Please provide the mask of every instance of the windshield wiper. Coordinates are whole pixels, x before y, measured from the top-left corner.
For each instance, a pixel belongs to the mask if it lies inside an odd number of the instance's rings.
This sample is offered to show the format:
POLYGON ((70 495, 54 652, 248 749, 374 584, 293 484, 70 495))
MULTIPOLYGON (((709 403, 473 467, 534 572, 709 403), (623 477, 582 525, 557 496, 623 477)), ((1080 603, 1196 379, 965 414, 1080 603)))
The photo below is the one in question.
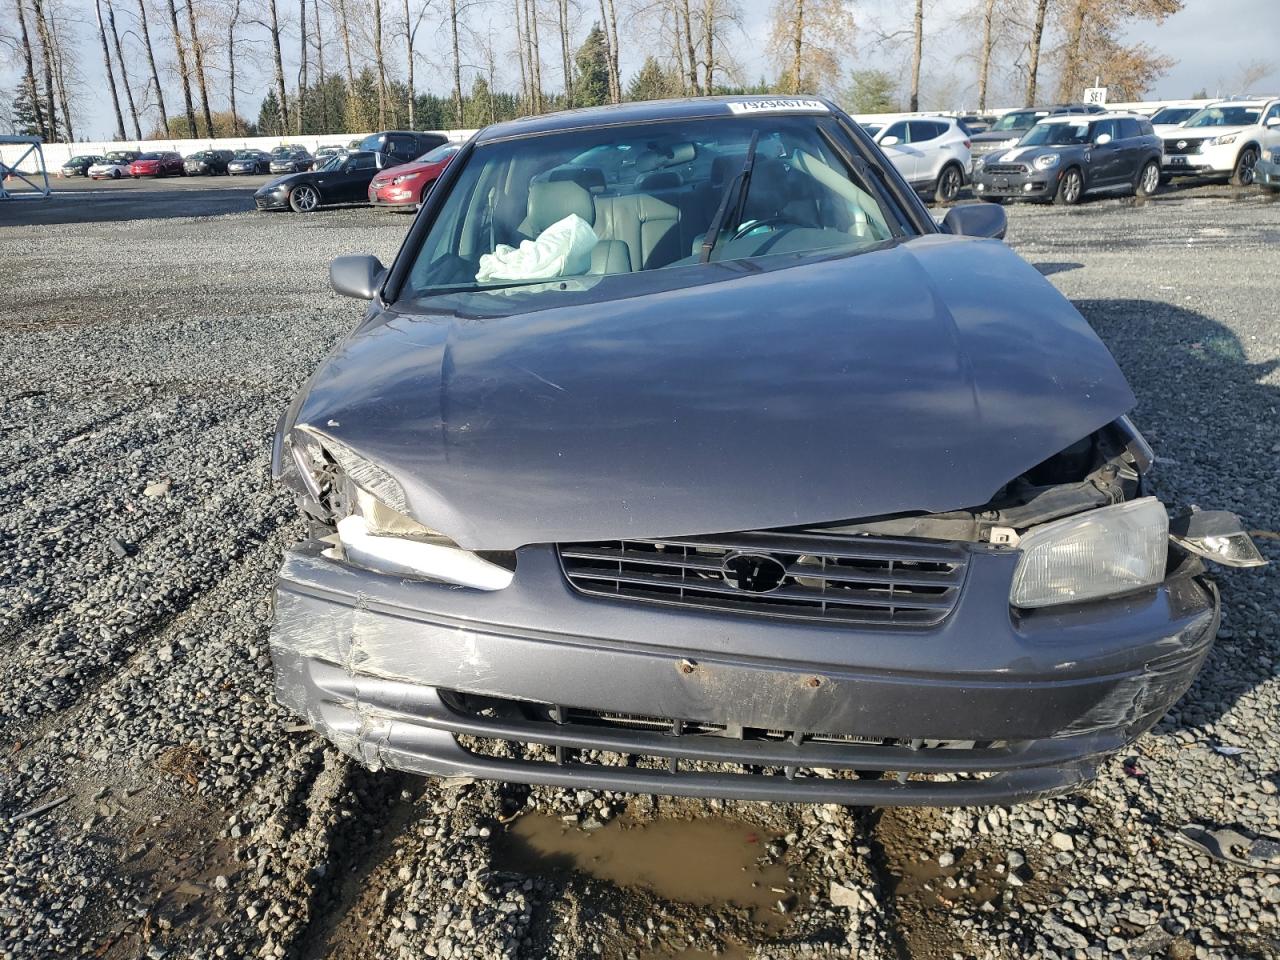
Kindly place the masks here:
POLYGON ((741 170, 730 183, 722 199, 712 223, 703 238, 699 260, 702 264, 708 262, 721 234, 728 222, 740 223, 743 212, 753 170, 759 135, 759 131, 755 130, 752 135, 744 164, 741 170))

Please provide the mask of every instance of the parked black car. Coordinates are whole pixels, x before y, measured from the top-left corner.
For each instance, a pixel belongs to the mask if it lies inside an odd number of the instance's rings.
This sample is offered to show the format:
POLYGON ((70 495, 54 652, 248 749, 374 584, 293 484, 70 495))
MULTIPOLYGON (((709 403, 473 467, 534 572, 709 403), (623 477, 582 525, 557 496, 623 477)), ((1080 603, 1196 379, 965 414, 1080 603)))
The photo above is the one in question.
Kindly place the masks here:
POLYGON ((1002 153, 992 153, 974 170, 974 194, 985 200, 1026 199, 1070 205, 1078 202, 1091 191, 1122 189, 1139 196, 1150 196, 1160 187, 1162 143, 1146 117, 1117 113, 1064 115, 1044 119, 1021 138, 1016 146, 1002 153))
POLYGON ((229 175, 239 175, 260 174, 269 172, 271 156, 264 151, 253 149, 236 150, 233 157, 228 163, 227 168, 229 175))
POLYGON ((321 169, 295 173, 267 182, 255 192, 255 202, 258 210, 291 209, 297 212, 309 212, 323 205, 343 203, 366 202, 369 184, 378 170, 378 156, 368 150, 332 156, 321 169))
POLYGON ((276 174, 300 172, 310 170, 314 159, 312 155, 304 147, 295 145, 283 145, 272 150, 270 155, 269 172, 276 174))
POLYGON ((90 166, 103 161, 103 157, 99 155, 77 155, 70 158, 61 168, 61 175, 65 177, 86 177, 90 166))
POLYGON ((387 167, 409 162, 435 148, 448 142, 448 138, 439 134, 394 130, 371 134, 362 139, 352 149, 373 152, 378 156, 378 167, 387 167))
POLYGON ((214 149, 195 152, 184 159, 184 169, 188 175, 224 175, 228 173, 228 165, 235 155, 232 150, 214 149))
POLYGON ((323 145, 318 147, 312 159, 311 169, 316 170, 323 166, 332 156, 346 152, 346 146, 330 144, 332 145, 323 145))
POLYGON ((372 257, 339 257, 329 271, 335 291, 369 301, 364 322, 337 343, 282 416, 273 446, 272 473, 295 494, 311 534, 286 552, 277 583, 270 643, 277 699, 370 767, 635 792, 866 804, 1002 804, 1067 791, 1162 717, 1194 679, 1218 631, 1218 596, 1199 559, 1210 554, 1240 565, 1263 562, 1237 518, 1206 513, 1172 521, 1148 483, 1154 455, 1126 415, 1136 400, 1110 353, 1068 301, 1003 242, 1004 210, 980 203, 951 207, 941 225, 855 122, 825 98, 772 96, 627 103, 501 123, 479 132, 439 177, 389 270, 372 257))

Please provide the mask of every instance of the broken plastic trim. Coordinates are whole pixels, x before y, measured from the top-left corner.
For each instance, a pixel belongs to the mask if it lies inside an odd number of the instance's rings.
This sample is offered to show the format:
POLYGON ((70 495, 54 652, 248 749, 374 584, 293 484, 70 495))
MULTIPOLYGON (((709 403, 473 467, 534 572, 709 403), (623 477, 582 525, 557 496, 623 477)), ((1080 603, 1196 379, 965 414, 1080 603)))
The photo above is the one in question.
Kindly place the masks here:
POLYGON ((383 468, 359 455, 342 443, 307 425, 298 425, 294 431, 295 436, 301 434, 303 439, 294 440, 291 444, 295 454, 295 462, 303 474, 309 489, 318 483, 316 475, 318 465, 315 447, 320 447, 328 454, 352 483, 370 493, 393 510, 403 514, 409 512, 407 499, 402 485, 383 468))
POLYGON ((397 536, 379 536, 370 533, 364 517, 354 514, 338 520, 337 527, 343 555, 350 562, 380 573, 441 581, 445 583, 490 591, 503 589, 512 583, 514 571, 495 564, 461 548, 440 542, 428 542, 397 536))
POLYGON ((1261 554, 1245 529, 1239 517, 1227 511, 1201 511, 1193 509, 1174 518, 1170 525, 1170 539, 1188 552, 1222 565, 1233 567, 1254 567, 1266 565, 1268 561, 1261 554))

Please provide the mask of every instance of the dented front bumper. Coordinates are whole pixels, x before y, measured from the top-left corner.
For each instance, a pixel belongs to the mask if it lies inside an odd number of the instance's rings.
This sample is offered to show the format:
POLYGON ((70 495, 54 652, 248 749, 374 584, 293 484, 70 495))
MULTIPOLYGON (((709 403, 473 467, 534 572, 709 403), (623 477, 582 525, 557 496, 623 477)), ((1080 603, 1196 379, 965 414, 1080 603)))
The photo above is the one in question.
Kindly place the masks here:
POLYGON ((492 593, 383 576, 324 558, 318 541, 289 550, 279 577, 271 642, 278 698, 350 755, 368 764, 434 775, 458 775, 650 793, 870 804, 979 804, 1015 802, 1066 791, 1092 776, 1096 759, 1120 749, 1159 719, 1189 686, 1216 636, 1219 600, 1211 583, 1188 571, 1135 596, 1021 615, 1007 605, 1015 552, 975 548, 960 601, 943 624, 925 629, 881 628, 759 618, 582 596, 566 583, 554 547, 523 548, 511 587, 492 593))

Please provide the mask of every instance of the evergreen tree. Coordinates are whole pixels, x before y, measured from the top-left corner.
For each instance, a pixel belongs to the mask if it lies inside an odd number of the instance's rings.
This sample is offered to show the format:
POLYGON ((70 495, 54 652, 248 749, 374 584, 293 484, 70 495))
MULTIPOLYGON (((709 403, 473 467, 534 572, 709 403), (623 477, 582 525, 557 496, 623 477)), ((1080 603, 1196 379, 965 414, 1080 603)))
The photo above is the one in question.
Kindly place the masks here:
POLYGON ((872 69, 865 69, 852 72, 850 80, 850 85, 843 98, 842 106, 851 113, 862 114, 891 113, 897 111, 896 89, 897 85, 894 77, 885 71, 872 69))
POLYGON ((604 34, 598 23, 594 25, 575 55, 576 76, 574 82, 574 99, 577 106, 593 106, 609 102, 609 63, 608 50, 604 34))
POLYGON ((671 71, 664 68, 653 55, 646 58, 640 70, 632 79, 627 90, 627 99, 632 101, 653 100, 679 96, 681 92, 680 78, 671 71))
POLYGON ((41 136, 41 131, 28 89, 21 85, 12 101, 12 124, 15 135, 22 136, 41 136))
MULTIPOLYGON (((268 89, 260 108, 256 126, 262 136, 283 136, 286 132, 281 128, 279 102, 273 89, 268 89)), ((186 118, 170 118, 170 127, 182 126, 185 130, 187 124, 186 118)))

